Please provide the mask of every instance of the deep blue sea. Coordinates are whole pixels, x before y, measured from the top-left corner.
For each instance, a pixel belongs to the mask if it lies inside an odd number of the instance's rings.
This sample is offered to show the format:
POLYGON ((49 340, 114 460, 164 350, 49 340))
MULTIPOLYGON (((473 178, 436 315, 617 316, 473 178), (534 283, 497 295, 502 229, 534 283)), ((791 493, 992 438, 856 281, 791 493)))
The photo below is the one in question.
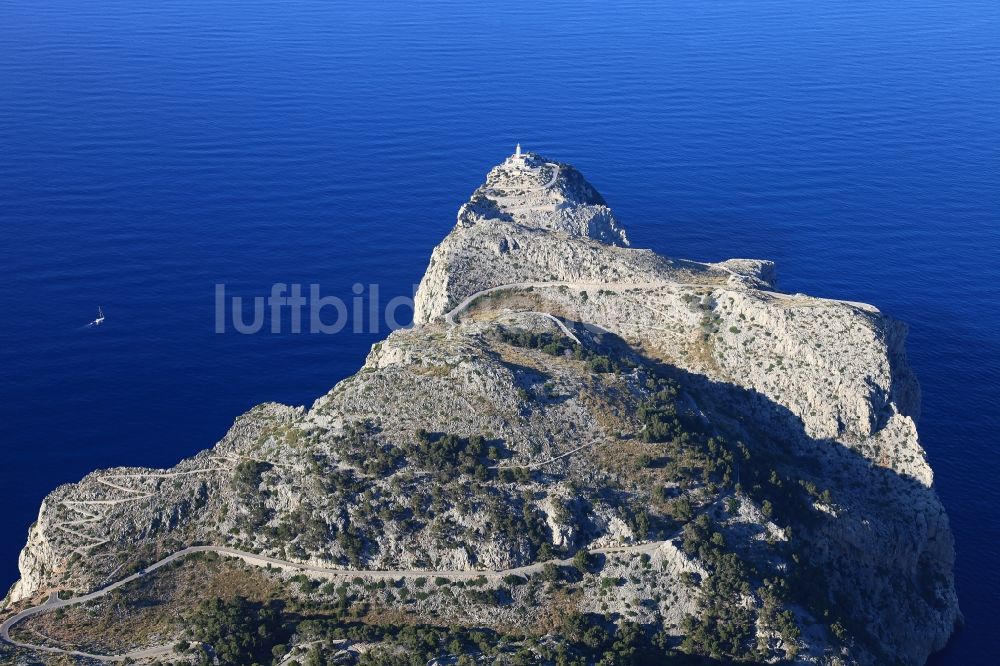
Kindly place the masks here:
POLYGON ((45 493, 100 466, 167 466, 216 442, 237 414, 264 400, 306 405, 359 367, 369 346, 386 334, 214 334, 214 285, 247 297, 266 295, 274 282, 320 284, 324 293, 351 299, 354 283, 378 284, 382 299, 411 294, 434 246, 452 227, 457 207, 515 144, 576 165, 606 197, 638 246, 700 260, 756 256, 776 260, 783 289, 873 303, 911 325, 909 356, 925 390, 921 433, 957 538, 959 596, 968 624, 934 664, 994 664, 1000 649, 996 604, 1000 597, 1000 456, 997 451, 1000 318, 1000 4, 994 0, 770 0, 421 2, 350 0, 58 0, 24 3, 0 0, 0 494, 0 586, 14 582, 18 552, 45 493), (81 329, 101 305, 108 319, 102 327, 81 329))

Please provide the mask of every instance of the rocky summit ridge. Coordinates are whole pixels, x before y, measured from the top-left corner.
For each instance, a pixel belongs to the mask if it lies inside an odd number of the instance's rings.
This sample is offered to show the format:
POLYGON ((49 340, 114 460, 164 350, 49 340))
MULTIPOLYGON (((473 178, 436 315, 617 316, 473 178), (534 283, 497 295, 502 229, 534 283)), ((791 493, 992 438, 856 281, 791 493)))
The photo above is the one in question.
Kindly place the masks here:
MULTIPOLYGON (((86 653, 79 658, 188 659, 171 646, 193 630, 177 591, 152 579, 206 553, 236 558, 305 610, 339 602, 340 617, 365 626, 417 622, 489 630, 500 652, 520 650, 541 664, 554 649, 580 656, 607 653, 633 632, 642 649, 728 661, 866 664, 923 664, 961 622, 953 581, 953 540, 917 431, 920 391, 905 358, 906 327, 870 305, 779 292, 772 262, 746 259, 707 263, 673 259, 633 247, 603 197, 571 166, 528 153, 505 159, 461 207, 454 228, 434 250, 416 296, 414 328, 396 331, 373 347, 361 370, 304 409, 266 403, 239 417, 222 441, 167 470, 104 469, 56 489, 44 500, 19 560, 21 577, 7 596, 8 618, 0 634, 20 654, 86 653), (100 625, 101 608, 113 597, 157 631, 137 634, 126 621, 100 625), (301 583, 308 578, 338 584, 328 592, 301 583), (161 611, 135 601, 154 591, 161 611), (73 616, 67 625, 50 622, 56 612, 73 616), (65 601, 41 602, 60 589, 65 601)), ((282 646, 289 656, 309 645, 347 663, 392 647, 384 640, 311 638, 301 624, 282 646)), ((467 650, 488 664, 493 653, 481 647, 467 650)), ((210 596, 211 584, 187 594, 210 596)))

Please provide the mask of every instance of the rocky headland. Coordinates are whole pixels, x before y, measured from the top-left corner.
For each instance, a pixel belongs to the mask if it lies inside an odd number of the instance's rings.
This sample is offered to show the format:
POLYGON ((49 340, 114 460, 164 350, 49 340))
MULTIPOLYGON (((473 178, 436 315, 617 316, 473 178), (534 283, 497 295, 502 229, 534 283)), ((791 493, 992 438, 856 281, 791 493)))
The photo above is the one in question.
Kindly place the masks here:
POLYGON ((45 498, 19 560, 21 576, 6 598, 5 648, 13 660, 60 659, 239 663, 208 632, 214 598, 278 609, 270 649, 275 664, 318 655, 319 663, 387 663, 415 649, 393 627, 420 627, 442 643, 421 653, 442 660, 461 653, 482 663, 556 663, 559 653, 580 663, 644 663, 646 657, 770 663, 923 664, 962 621, 953 584, 953 538, 917 433, 920 391, 905 359, 906 327, 869 305, 779 292, 772 262, 742 258, 708 265, 635 249, 602 196, 572 167, 529 153, 496 166, 459 211, 457 224, 432 255, 416 296, 415 325, 374 346, 360 370, 306 408, 266 403, 239 417, 222 441, 169 469, 101 469, 45 498))

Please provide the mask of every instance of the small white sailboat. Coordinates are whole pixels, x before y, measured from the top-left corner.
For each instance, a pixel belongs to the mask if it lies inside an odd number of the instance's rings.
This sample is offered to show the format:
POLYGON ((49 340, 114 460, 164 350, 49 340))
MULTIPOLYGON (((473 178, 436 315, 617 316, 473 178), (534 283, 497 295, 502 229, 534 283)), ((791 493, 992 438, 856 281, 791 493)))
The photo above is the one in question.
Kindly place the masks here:
POLYGON ((102 324, 105 318, 102 310, 99 305, 98 312, 98 316, 91 324, 95 326, 98 326, 102 324))

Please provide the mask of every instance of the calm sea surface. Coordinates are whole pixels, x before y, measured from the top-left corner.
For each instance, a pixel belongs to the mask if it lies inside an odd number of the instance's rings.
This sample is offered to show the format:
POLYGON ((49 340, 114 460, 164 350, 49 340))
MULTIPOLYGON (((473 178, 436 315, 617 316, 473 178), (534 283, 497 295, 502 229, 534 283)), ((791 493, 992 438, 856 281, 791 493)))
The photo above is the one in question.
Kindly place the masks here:
POLYGON ((379 283, 382 300, 412 293, 433 247, 451 228, 458 205, 515 143, 578 166, 608 199, 638 245, 702 261, 744 256, 775 259, 784 289, 872 303, 911 324, 910 357, 924 388, 922 436, 957 538, 959 598, 969 623, 935 664, 994 664, 1000 645, 995 605, 1000 595, 1000 456, 997 451, 1000 332, 1000 6, 995 0, 679 2, 323 2, 319 0, 52 0, 42 3, 0 2, 0 487, 0 586, 14 582, 17 554, 45 493, 96 468, 114 465, 167 466, 216 442, 236 415, 264 400, 306 405, 358 367, 380 333, 325 335, 214 334, 214 284, 225 283, 231 295, 265 296, 273 282, 319 283, 324 293, 350 299, 354 282, 379 283), (104 327, 80 330, 100 304, 108 317, 104 327))

